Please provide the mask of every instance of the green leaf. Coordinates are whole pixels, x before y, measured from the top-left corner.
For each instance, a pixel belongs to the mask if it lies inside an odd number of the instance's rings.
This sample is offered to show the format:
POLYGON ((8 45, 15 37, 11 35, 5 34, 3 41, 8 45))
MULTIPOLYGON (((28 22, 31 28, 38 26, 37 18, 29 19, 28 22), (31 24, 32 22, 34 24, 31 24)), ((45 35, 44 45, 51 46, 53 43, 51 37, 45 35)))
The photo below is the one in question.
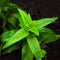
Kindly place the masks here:
POLYGON ((42 28, 44 29, 40 30, 40 33, 39 38, 38 38, 41 43, 50 43, 55 41, 59 39, 60 37, 60 35, 55 34, 53 31, 48 28, 42 28))
POLYGON ((32 21, 32 19, 30 14, 28 12, 28 18, 31 23, 32 21))
POLYGON ((42 49, 41 53, 41 57, 44 58, 46 54, 46 51, 42 49))
POLYGON ((0 5, 0 15, 2 11, 2 7, 0 5))
POLYGON ((20 43, 16 43, 18 44, 15 44, 12 46, 8 48, 3 50, 2 55, 13 52, 15 50, 19 49, 21 44, 20 43))
POLYGON ((32 23, 30 26, 29 31, 32 32, 37 36, 39 36, 39 32, 37 26, 36 28, 35 23, 32 23))
POLYGON ((9 41, 7 41, 5 45, 3 46, 3 50, 4 49, 10 46, 19 41, 20 41, 25 38, 29 35, 29 32, 23 29, 18 30, 10 39, 9 37, 9 41))
POLYGON ((36 20, 38 21, 33 21, 31 25, 30 24, 30 29, 29 30, 34 33, 35 33, 35 35, 39 36, 39 29, 40 29, 45 26, 56 20, 58 18, 43 18, 45 19, 36 20))
POLYGON ((23 44, 22 53, 22 60, 33 60, 33 55, 28 45, 29 44, 23 44))
MULTIPOLYGON (((4 44, 4 42, 8 42, 9 38, 13 36, 16 32, 18 30, 12 30, 5 32, 1 35, 1 39, 3 42, 4 44)), ((14 45, 8 48, 3 50, 2 54, 12 53, 11 52, 18 49, 19 47, 20 49, 20 43, 16 44, 14 44, 14 45)))
POLYGON ((32 52, 36 58, 38 60, 42 60, 41 57, 41 48, 38 41, 36 37, 32 36, 29 36, 27 39, 28 44, 32 52))
POLYGON ((39 29, 40 29, 45 26, 46 26, 51 23, 58 19, 59 18, 45 18, 35 21, 32 22, 36 24, 35 26, 39 29))
POLYGON ((29 25, 30 25, 32 21, 29 15, 28 13, 28 15, 22 10, 18 8, 18 9, 20 16, 21 19, 19 19, 22 27, 27 26, 25 27, 29 27, 29 25))
POLYGON ((9 1, 8 7, 12 8, 16 8, 16 10, 19 6, 13 3, 10 3, 9 1))
POLYGON ((11 31, 4 32, 1 36, 1 38, 3 42, 7 42, 9 39, 10 38, 16 33, 16 30, 9 30, 11 31))
MULTIPOLYGON (((3 43, 8 42, 9 38, 13 36, 16 32, 18 30, 12 30, 5 32, 1 35, 1 39, 3 43)), ((20 46, 16 44, 17 45, 14 45, 6 49, 3 49, 5 50, 1 53, 3 54, 10 53, 14 50, 18 49, 20 46)))
POLYGON ((35 34, 37 36, 39 36, 39 32, 37 28, 33 25, 29 30, 35 34))
POLYGON ((20 19, 20 14, 18 12, 14 14, 14 17, 18 19, 20 19))
POLYGON ((8 18, 8 22, 14 27, 16 27, 18 23, 17 18, 16 20, 15 14, 11 14, 8 18))

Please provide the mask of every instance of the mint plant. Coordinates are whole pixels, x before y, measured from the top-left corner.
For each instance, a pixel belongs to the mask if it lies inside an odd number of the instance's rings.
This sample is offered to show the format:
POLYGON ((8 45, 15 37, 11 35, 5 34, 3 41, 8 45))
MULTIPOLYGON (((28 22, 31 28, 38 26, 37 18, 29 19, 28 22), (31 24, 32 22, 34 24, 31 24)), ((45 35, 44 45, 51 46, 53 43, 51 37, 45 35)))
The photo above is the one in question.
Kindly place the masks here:
POLYGON ((11 29, 15 29, 17 25, 16 26, 17 22, 16 24, 17 21, 15 17, 14 16, 15 13, 17 13, 17 8, 18 6, 16 4, 10 3, 10 0, 1 0, 0 3, 0 20, 1 24, 0 27, 3 31, 7 31, 11 29))
POLYGON ((44 27, 58 19, 57 17, 55 18, 56 17, 52 18, 43 18, 39 20, 32 20, 32 19, 29 13, 28 14, 19 8, 17 8, 18 12, 18 13, 13 16, 19 20, 19 24, 17 24, 21 27, 18 29, 12 29, 9 31, 4 32, 1 36, 1 39, 3 43, 2 48, 2 50, 5 50, 2 52, 6 53, 10 53, 11 51, 12 50, 13 50, 20 47, 21 45, 22 47, 22 60, 33 60, 34 56, 36 59, 37 60, 42 60, 42 58, 46 55, 46 51, 42 49, 41 48, 41 44, 44 44, 52 42, 58 40, 60 37, 60 35, 55 34, 53 31, 48 28, 44 27), (17 43, 20 42, 19 44, 17 43), (6 50, 7 49, 9 50, 6 50))
MULTIPOLYGON (((14 30, 14 29, 16 30, 19 29, 18 20, 14 16, 18 11, 17 11, 17 7, 19 7, 19 6, 17 6, 17 5, 10 2, 10 0, 2 0, 0 1, 0 28, 2 31, 1 31, 0 35, 5 32, 8 32, 9 30, 14 30), (16 28, 17 27, 17 28, 16 28)), ((2 40, 0 36, 0 55, 2 50, 1 49, 4 43, 6 42, 2 40)), ((14 50, 14 47, 13 46, 11 48, 8 48, 7 50, 3 50, 6 51, 4 54, 12 51, 12 50, 14 50)), ((12 33, 14 33, 14 31, 12 33)), ((17 50, 15 49, 15 50, 17 50)), ((8 35, 7 36, 8 36, 8 35)), ((15 46, 15 45, 14 45, 15 46)), ((16 48, 16 47, 15 47, 16 48)))

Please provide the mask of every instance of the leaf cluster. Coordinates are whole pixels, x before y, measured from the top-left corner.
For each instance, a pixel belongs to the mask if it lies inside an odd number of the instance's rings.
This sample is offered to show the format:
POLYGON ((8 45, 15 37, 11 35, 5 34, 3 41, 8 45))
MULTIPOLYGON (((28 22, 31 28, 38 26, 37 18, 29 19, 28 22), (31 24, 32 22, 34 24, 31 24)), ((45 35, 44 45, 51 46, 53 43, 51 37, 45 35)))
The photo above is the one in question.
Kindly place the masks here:
POLYGON ((1 1, 0 2, 0 29, 4 30, 2 31, 4 32, 12 29, 16 29, 16 28, 18 25, 18 21, 17 20, 14 16, 17 12, 17 7, 20 7, 15 4, 9 2, 11 1, 7 0, 3 0, 1 1))
POLYGON ((1 27, 4 31, 2 33, 0 37, 0 39, 2 42, 2 44, 0 46, 1 50, 0 51, 2 50, 2 54, 10 53, 14 50, 19 49, 22 45, 22 60, 33 60, 34 56, 36 60, 42 60, 43 56, 44 58, 46 54, 46 51, 43 49, 41 47, 42 44, 45 44, 53 42, 59 39, 60 37, 60 35, 54 33, 51 29, 45 27, 47 26, 47 25, 53 22, 58 19, 57 17, 49 18, 44 18, 37 20, 32 20, 32 19, 29 13, 28 14, 21 9, 17 6, 13 4, 10 6, 9 4, 12 4, 8 2, 9 3, 8 6, 7 10, 6 8, 5 10, 3 9, 2 8, 1 13, 0 17, 1 17, 3 21, 3 25, 2 23, 1 27), (11 11, 12 9, 13 10, 13 13, 11 13, 11 11), (11 8, 11 10, 10 11, 9 8, 11 8), (3 13, 2 10, 4 10, 3 13), (8 15, 7 13, 8 11, 8 15), (8 24, 8 28, 7 26, 8 24), (4 15, 5 14, 7 15, 4 15))

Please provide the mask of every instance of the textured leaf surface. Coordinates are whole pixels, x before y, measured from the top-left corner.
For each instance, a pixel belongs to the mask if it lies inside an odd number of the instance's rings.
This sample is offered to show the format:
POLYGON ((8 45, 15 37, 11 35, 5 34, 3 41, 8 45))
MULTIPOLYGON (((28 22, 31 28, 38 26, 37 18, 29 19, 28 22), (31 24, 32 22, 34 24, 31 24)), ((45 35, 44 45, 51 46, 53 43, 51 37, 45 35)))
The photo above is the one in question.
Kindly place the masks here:
POLYGON ((36 37, 32 36, 30 37, 28 37, 27 40, 29 46, 32 52, 36 58, 38 60, 42 60, 41 57, 41 48, 38 41, 36 37))
MULTIPOLYGON (((9 38, 10 38, 15 34, 17 30, 11 30, 9 31, 8 31, 4 33, 1 35, 1 40, 2 38, 3 43, 6 42, 8 42, 9 38)), ((1 53, 4 54, 11 53, 13 51, 18 49, 19 47, 20 49, 20 43, 18 44, 16 44, 6 49, 3 49, 5 50, 1 53)))
MULTIPOLYGON (((8 31, 4 33, 1 35, 1 40, 2 38, 3 43, 6 42, 8 42, 9 38, 10 38, 15 34, 17 30, 11 30, 9 31, 8 31)), ((16 44, 6 49, 3 49, 5 50, 1 53, 4 54, 11 53, 13 51, 18 49, 19 47, 20 49, 20 43, 18 44, 16 44)))
POLYGON ((60 35, 55 34, 53 31, 48 28, 42 28, 44 29, 40 30, 39 41, 43 43, 48 43, 53 42, 60 38, 60 35))
POLYGON ((3 42, 7 42, 9 39, 10 38, 16 33, 16 30, 11 30, 9 31, 8 31, 2 34, 1 37, 1 38, 3 42))
POLYGON ((37 36, 39 36, 39 33, 37 28, 33 26, 29 29, 29 30, 35 34, 37 36))
POLYGON ((36 28, 36 24, 32 22, 32 24, 30 26, 29 31, 32 32, 37 36, 39 36, 39 32, 37 26, 36 28))
POLYGON ((58 19, 59 18, 45 18, 35 21, 32 22, 35 23, 37 28, 40 29, 45 26, 46 26, 51 23, 58 19))
POLYGON ((28 15, 22 10, 18 8, 19 13, 21 17, 20 22, 23 28, 25 26, 29 27, 29 23, 30 25, 32 21, 29 15, 28 13, 28 15))
POLYGON ((8 47, 21 40, 29 35, 29 32, 28 32, 23 29, 18 30, 11 38, 10 38, 8 42, 6 42, 6 43, 3 47, 3 49, 8 47))
POLYGON ((29 44, 24 44, 22 50, 22 60, 33 60, 33 55, 28 45, 29 44))

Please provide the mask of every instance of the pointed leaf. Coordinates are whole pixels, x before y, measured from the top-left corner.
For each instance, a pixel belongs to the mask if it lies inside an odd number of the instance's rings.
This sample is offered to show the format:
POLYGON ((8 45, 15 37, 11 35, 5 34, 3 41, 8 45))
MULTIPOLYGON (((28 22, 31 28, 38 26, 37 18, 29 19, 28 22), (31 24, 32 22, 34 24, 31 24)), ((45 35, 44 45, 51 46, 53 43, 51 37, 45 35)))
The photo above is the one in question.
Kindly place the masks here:
POLYGON ((41 48, 38 41, 36 37, 32 36, 29 36, 27 39, 28 44, 32 52, 36 58, 38 60, 42 60, 41 57, 41 48))
POLYGON ((29 32, 25 31, 27 30, 21 29, 19 30, 10 38, 8 42, 6 42, 6 43, 3 47, 3 49, 8 47, 19 41, 23 39, 29 35, 29 32))
POLYGON ((16 33, 16 30, 9 30, 11 31, 4 32, 1 36, 1 38, 3 42, 7 42, 9 39, 10 38, 16 33))
POLYGON ((58 19, 59 18, 45 18, 35 21, 32 22, 36 24, 35 26, 39 29, 40 29, 45 26, 46 26, 51 23, 58 19))
POLYGON ((30 25, 32 21, 30 17, 28 16, 30 15, 28 15, 22 10, 18 8, 18 9, 20 16, 21 19, 19 19, 22 26, 22 27, 26 26, 29 27, 29 25, 30 25))
POLYGON ((39 41, 42 43, 48 43, 53 42, 59 39, 60 37, 60 35, 55 34, 53 31, 48 28, 44 28, 41 30, 40 31, 39 41))
POLYGON ((24 44, 22 50, 22 60, 33 60, 33 55, 28 45, 29 44, 24 44))
POLYGON ((20 47, 20 43, 16 44, 14 44, 14 45, 8 48, 3 50, 2 55, 13 52, 15 50, 19 49, 20 47))
POLYGON ((28 12, 28 18, 30 21, 31 23, 32 21, 32 19, 30 14, 28 12))
MULTIPOLYGON (((2 38, 3 43, 8 41, 9 39, 10 38, 15 34, 17 30, 12 30, 8 31, 4 33, 1 35, 1 40, 2 38)), ((8 48, 3 50, 2 54, 12 53, 11 52, 18 49, 19 47, 20 49, 20 43, 16 44, 14 44, 14 45, 8 48)))

